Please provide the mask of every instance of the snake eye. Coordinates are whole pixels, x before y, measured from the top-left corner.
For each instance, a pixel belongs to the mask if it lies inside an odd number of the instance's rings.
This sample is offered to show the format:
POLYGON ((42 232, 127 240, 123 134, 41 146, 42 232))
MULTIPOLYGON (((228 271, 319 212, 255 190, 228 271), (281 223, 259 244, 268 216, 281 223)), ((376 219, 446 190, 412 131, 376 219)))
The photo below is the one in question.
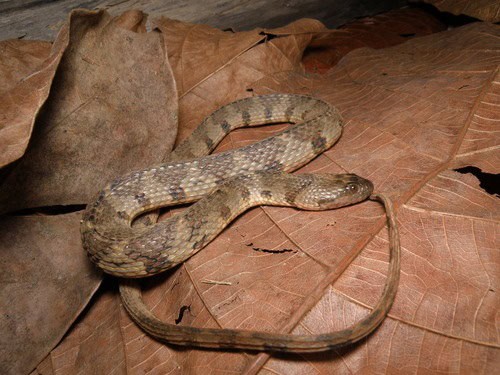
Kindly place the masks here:
POLYGON ((347 190, 352 193, 356 193, 359 189, 359 186, 358 185, 353 183, 349 183, 346 187, 347 190))

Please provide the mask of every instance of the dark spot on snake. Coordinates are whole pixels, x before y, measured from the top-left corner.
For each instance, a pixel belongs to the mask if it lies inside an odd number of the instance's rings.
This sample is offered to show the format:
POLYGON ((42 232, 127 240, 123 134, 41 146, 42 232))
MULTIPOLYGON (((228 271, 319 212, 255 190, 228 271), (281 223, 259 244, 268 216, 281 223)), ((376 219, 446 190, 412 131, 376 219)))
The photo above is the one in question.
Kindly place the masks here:
POLYGON ((238 335, 236 332, 228 330, 225 334, 224 337, 220 337, 218 340, 218 345, 222 348, 231 348, 237 340, 238 339, 238 335))
POLYGON ((183 189, 179 187, 178 190, 172 191, 170 193, 171 197, 175 200, 181 200, 186 198, 186 194, 184 190, 183 189))
POLYGON ((122 219, 128 219, 128 216, 125 211, 118 211, 117 214, 118 217, 122 219))
POLYGON ((231 210, 228 206, 224 205, 220 207, 220 212, 221 216, 224 220, 228 220, 231 216, 231 210))
POLYGON ((168 261, 164 260, 160 261, 154 258, 153 258, 141 257, 141 259, 145 265, 146 271, 149 273, 153 273, 165 268, 168 263, 168 261))
POLYGON ((265 190, 261 191, 262 198, 263 197, 267 199, 271 199, 272 197, 272 192, 269 190, 265 190))
POLYGON ((308 116, 308 115, 311 111, 311 109, 307 109, 309 110, 304 110, 301 115, 302 119, 305 120, 308 116))
POLYGON ((193 245, 193 249, 199 249, 203 247, 206 243, 206 239, 207 235, 205 233, 202 238, 194 243, 193 245))
POLYGON ((101 190, 98 195, 97 199, 97 203, 98 202, 102 201, 106 194, 104 190, 101 190))
POLYGON ((223 120, 225 121, 222 121, 220 125, 221 125, 221 127, 225 133, 226 133, 230 132, 231 128, 231 127, 228 121, 227 120, 223 120))
POLYGON ((287 347, 286 343, 275 342, 274 344, 264 343, 263 346, 264 350, 267 351, 275 351, 281 349, 286 349, 287 347))
POLYGON ((285 195, 284 199, 286 203, 292 204, 295 202, 295 198, 296 198, 298 192, 293 190, 286 192, 285 195))
POLYGON ((113 181, 112 182, 109 187, 110 189, 111 190, 112 190, 118 186, 120 182, 120 181, 116 179, 113 181))
POLYGON ((242 118, 244 125, 249 125, 251 121, 251 116, 249 112, 245 110, 241 112, 242 118))
POLYGON ((212 139, 206 135, 205 135, 204 140, 205 144, 206 144, 208 149, 211 150, 212 150, 212 149, 214 145, 214 143, 212 139))
POLYGON ((149 200, 145 197, 145 193, 141 192, 141 193, 135 195, 134 197, 140 205, 141 204, 147 204, 149 200))
POLYGON ((251 194, 250 195, 250 190, 247 188, 242 186, 240 189, 240 193, 243 199, 247 199, 249 198, 251 194))
POLYGON ((267 171, 282 171, 283 169, 283 164, 280 162, 275 160, 268 164, 264 166, 264 169, 267 171))
POLYGON ((288 122, 289 121, 290 121, 292 117, 294 112, 294 108, 291 106, 287 108, 285 112, 285 116, 288 122))
POLYGON ((326 138, 323 137, 318 135, 314 140, 313 138, 312 145, 315 152, 320 152, 324 150, 326 146, 326 138))
POLYGON ((123 253, 131 258, 131 259, 136 260, 140 257, 140 253, 132 251, 127 251, 129 252, 125 252, 123 253))
POLYGON ((272 108, 271 108, 267 106, 266 105, 264 112, 266 121, 267 120, 271 120, 273 116, 272 108))

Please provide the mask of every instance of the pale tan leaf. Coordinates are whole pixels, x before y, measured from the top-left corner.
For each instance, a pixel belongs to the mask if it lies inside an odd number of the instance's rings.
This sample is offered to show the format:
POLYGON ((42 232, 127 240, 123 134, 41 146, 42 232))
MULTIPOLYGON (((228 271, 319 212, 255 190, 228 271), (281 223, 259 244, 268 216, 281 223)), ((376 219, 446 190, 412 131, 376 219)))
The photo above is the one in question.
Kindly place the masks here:
MULTIPOLYGON (((498 114, 500 110, 500 69, 497 68, 495 75, 489 86, 484 89, 481 100, 477 102, 477 107, 473 113, 466 135, 459 149, 457 157, 462 158, 470 157, 471 155, 490 151, 499 150, 500 146, 500 118, 498 114)), ((462 88, 468 90, 468 85, 462 88)))

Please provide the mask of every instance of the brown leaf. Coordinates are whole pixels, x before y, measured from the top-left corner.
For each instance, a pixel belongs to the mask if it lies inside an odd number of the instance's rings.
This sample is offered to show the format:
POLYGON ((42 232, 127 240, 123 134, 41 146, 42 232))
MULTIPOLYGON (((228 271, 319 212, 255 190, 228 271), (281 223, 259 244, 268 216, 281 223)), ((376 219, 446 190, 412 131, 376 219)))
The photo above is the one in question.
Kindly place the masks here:
MULTIPOLYGON (((37 126, 26 155, 9 172, 0 187, 0 206, 3 211, 32 207, 53 205, 78 204, 87 202, 97 189, 115 176, 159 161, 170 151, 175 138, 177 122, 177 100, 172 74, 166 59, 165 48, 161 35, 157 32, 143 33, 144 14, 136 11, 128 12, 117 18, 112 18, 105 12, 74 11, 71 15, 68 27, 63 28, 56 41, 53 50, 58 52, 57 59, 62 59, 51 87, 51 94, 37 121, 37 126)), ((30 103, 18 102, 25 112, 30 103)), ((10 91, 18 96, 23 94, 16 88, 10 91)), ((37 89, 30 85, 29 90, 37 89)))
POLYGON ((417 8, 406 8, 395 10, 372 17, 363 18, 349 23, 329 33, 321 34, 314 38, 304 53, 303 62, 307 71, 319 73, 324 73, 334 66, 349 52, 355 49, 365 47, 379 49, 402 43, 409 39, 423 36, 444 30, 446 26, 429 14, 417 8))
POLYGON ((480 20, 492 22, 500 22, 500 4, 495 0, 477 0, 473 1, 463 0, 423 0, 426 2, 434 6, 443 12, 448 12, 457 15, 465 15, 480 19, 480 20))
POLYGON ((24 153, 31 135, 35 119, 41 107, 47 98, 50 89, 50 85, 61 57, 58 51, 67 41, 63 38, 58 45, 54 45, 53 50, 49 56, 50 44, 46 42, 26 41, 13 40, 0 42, 0 77, 2 84, 0 95, 0 168, 20 158, 24 153))
MULTIPOLYGON (((120 309, 120 324, 111 324, 107 337, 123 337, 113 342, 117 349, 110 365, 93 363, 91 368, 123 371, 122 361, 129 373, 232 373, 438 372, 493 373, 500 363, 496 316, 500 303, 496 290, 499 285, 498 201, 487 197, 475 178, 451 170, 460 166, 472 164, 491 171, 498 165, 497 145, 479 139, 475 133, 495 134, 495 121, 486 121, 485 110, 498 111, 497 79, 500 59, 496 46, 500 33, 497 27, 487 24, 474 24, 410 41, 395 47, 376 50, 358 49, 345 56, 338 65, 322 76, 306 75, 293 63, 280 70, 272 64, 255 72, 260 81, 248 79, 254 92, 305 92, 324 99, 338 107, 346 120, 345 131, 338 144, 306 166, 302 171, 353 172, 373 180, 377 191, 390 195, 397 204, 403 250, 401 286, 390 316, 377 331, 359 344, 329 353, 272 357, 262 354, 184 349, 161 344, 147 337, 120 309)), ((268 207, 251 210, 227 228, 221 236, 182 266, 162 276, 145 281, 144 300, 160 318, 168 322, 201 327, 245 328, 280 332, 320 333, 347 327, 365 316, 378 299, 387 274, 388 248, 383 211, 377 204, 369 202, 344 209, 315 213, 283 208, 268 207), (270 252, 254 251, 253 247, 275 250, 293 250, 270 252)), ((192 89, 182 100, 195 92, 200 96, 200 107, 208 113, 210 98, 217 107, 218 93, 209 89, 218 85, 232 93, 224 68, 192 89), (195 91, 203 85, 211 95, 195 91)), ((117 304, 102 296, 96 299, 95 316, 84 318, 76 329, 88 324, 89 332, 112 315, 117 316, 117 304)), ((276 58, 274 40, 288 46, 288 38, 277 38, 246 51, 244 69, 268 54, 276 58)), ((220 149, 251 143, 272 131, 265 128, 236 131, 220 149)), ((96 340, 87 342, 72 330, 60 347, 65 359, 82 347, 92 359, 97 351, 87 352, 96 340)), ((69 374, 82 370, 84 360, 59 361, 53 371, 59 371, 70 361, 69 374)), ((52 361, 63 358, 52 352, 52 361)))
POLYGON ((5 217, 0 219, 0 262, 2 270, 0 294, 0 329, 2 333, 0 341, 0 373, 5 374, 29 373, 60 340, 87 303, 100 284, 101 273, 90 264, 82 248, 79 233, 80 214, 69 214, 57 216, 5 217))
POLYGON ((157 21, 157 25, 164 34, 168 48, 169 58, 178 84, 179 96, 179 120, 182 125, 179 130, 178 141, 187 137, 204 117, 223 105, 240 98, 251 95, 252 84, 266 75, 283 71, 302 71, 300 64, 303 52, 314 34, 328 30, 317 20, 303 19, 282 28, 269 30, 257 29, 252 31, 236 33, 228 31, 224 32, 206 25, 195 25, 163 18, 157 21), (270 35, 279 35, 269 41, 270 35))
POLYGON ((88 374, 100 374, 125 373, 126 365, 124 356, 125 352, 120 333, 120 322, 119 318, 120 308, 118 301, 115 297, 116 288, 109 287, 109 283, 103 282, 103 288, 96 293, 94 298, 99 300, 99 304, 91 303, 80 319, 76 323, 70 333, 58 347, 52 351, 51 355, 35 370, 33 374, 48 374, 53 373, 55 369, 67 374, 81 373, 88 374), (50 369, 47 363, 50 362, 50 369))
POLYGON ((51 47, 51 43, 43 41, 19 40, 6 40, 0 42, 0 80, 2 84, 0 96, 14 88, 19 83, 37 70, 49 56, 51 47))

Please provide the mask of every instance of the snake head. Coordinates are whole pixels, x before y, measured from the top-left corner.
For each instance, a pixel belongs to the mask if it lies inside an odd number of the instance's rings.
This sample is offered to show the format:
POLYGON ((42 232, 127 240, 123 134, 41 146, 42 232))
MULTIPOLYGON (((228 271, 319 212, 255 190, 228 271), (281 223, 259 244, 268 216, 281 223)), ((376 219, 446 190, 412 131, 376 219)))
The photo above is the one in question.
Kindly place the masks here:
POLYGON ((374 186, 372 182, 354 174, 313 174, 312 177, 312 182, 298 194, 295 200, 295 205, 299 208, 307 210, 326 210, 354 204, 362 201, 368 198, 373 191, 374 186))

